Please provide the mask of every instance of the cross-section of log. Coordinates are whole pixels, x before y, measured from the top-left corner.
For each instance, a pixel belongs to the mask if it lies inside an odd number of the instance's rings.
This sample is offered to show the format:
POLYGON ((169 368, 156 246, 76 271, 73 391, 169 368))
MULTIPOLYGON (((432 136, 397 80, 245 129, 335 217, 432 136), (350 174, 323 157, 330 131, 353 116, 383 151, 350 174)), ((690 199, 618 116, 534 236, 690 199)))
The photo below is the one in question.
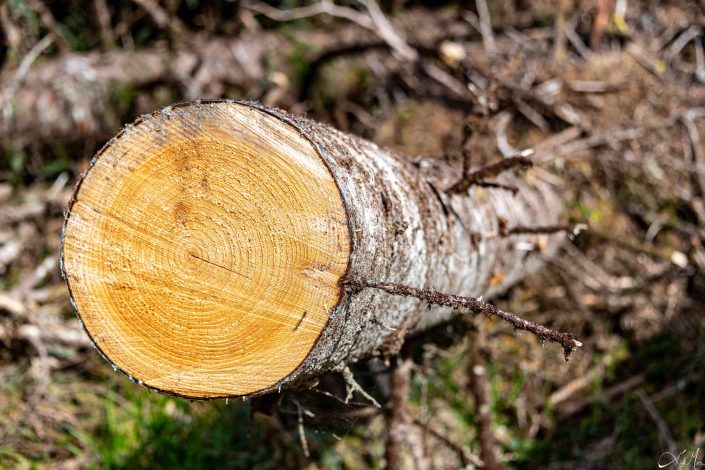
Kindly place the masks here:
POLYGON ((160 391, 195 398, 253 395, 297 384, 380 351, 404 333, 422 330, 450 317, 449 309, 427 310, 417 299, 396 297, 374 289, 351 289, 347 281, 354 279, 378 280, 473 296, 496 294, 537 266, 554 249, 562 235, 504 234, 506 227, 556 224, 562 207, 548 185, 532 174, 505 179, 520 191, 473 187, 465 194, 442 193, 459 175, 427 162, 414 163, 394 153, 309 120, 250 103, 219 101, 176 105, 140 119, 122 131, 100 151, 83 174, 68 209, 64 229, 62 268, 76 309, 96 347, 116 367, 140 383, 160 391))

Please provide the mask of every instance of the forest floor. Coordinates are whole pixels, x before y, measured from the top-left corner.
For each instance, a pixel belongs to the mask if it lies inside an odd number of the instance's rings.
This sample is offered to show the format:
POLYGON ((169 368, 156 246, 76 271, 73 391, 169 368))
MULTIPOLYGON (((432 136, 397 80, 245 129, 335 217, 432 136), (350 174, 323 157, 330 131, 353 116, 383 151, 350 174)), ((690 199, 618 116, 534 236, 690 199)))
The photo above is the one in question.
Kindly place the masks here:
MULTIPOLYGON (((337 376, 322 377, 318 388, 298 393, 286 392, 248 401, 192 402, 148 392, 112 370, 91 347, 73 311, 58 268, 63 211, 74 182, 95 151, 127 121, 179 100, 222 97, 255 99, 312 117, 417 158, 427 155, 469 156, 474 167, 532 148, 534 164, 561 189, 572 224, 586 224, 543 269, 492 302, 501 308, 574 335, 585 344, 565 363, 561 350, 492 320, 470 323, 460 319, 406 343, 401 356, 412 360, 403 468, 472 468, 479 466, 482 443, 476 394, 472 391, 479 342, 484 342, 493 446, 502 464, 514 468, 644 468, 671 461, 666 452, 705 459, 705 56, 703 52, 705 7, 702 2, 497 1, 488 6, 492 28, 484 28, 483 3, 400 6, 386 1, 384 13, 358 6, 355 12, 379 20, 370 27, 324 16, 282 18, 265 6, 252 3, 167 2, 168 8, 149 1, 111 5, 99 0, 85 13, 71 0, 64 2, 12 2, 0 4, 0 26, 7 41, 0 48, 0 141, 4 158, 0 162, 0 467, 207 468, 214 465, 241 468, 383 468, 393 366, 376 360, 356 366, 355 377, 383 406, 377 409, 360 396, 346 405, 344 385, 337 376), (260 78, 245 80, 228 70, 225 57, 198 57, 200 65, 184 76, 154 67, 154 76, 143 78, 111 70, 109 59, 91 75, 90 114, 79 116, 70 98, 35 103, 42 77, 66 68, 68 59, 122 53, 141 57, 154 50, 175 53, 231 36, 247 47, 259 38, 264 52, 251 60, 260 78)), ((67 74, 66 88, 79 76, 67 74)))

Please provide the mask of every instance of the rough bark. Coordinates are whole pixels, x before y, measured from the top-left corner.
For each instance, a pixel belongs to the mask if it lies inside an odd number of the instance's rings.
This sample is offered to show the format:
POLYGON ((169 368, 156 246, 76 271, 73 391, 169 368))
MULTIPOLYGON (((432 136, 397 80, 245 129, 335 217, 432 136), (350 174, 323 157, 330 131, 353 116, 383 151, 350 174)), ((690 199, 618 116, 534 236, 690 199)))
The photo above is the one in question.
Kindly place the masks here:
MULTIPOLYGON (((563 214, 562 202, 534 169, 521 176, 501 175, 500 180, 519 189, 516 194, 500 189, 471 188, 465 193, 443 193, 457 182, 458 172, 442 162, 414 162, 394 152, 300 116, 252 103, 220 101, 187 104, 144 118, 118 137, 125 140, 142 122, 150 121, 150 129, 158 127, 160 119, 188 119, 196 130, 203 124, 214 125, 233 107, 249 107, 256 113, 263 113, 293 128, 309 141, 329 171, 340 193, 349 229, 348 271, 338 280, 339 292, 337 304, 330 307, 327 323, 301 364, 275 383, 246 393, 252 395, 300 385, 325 372, 343 369, 347 365, 375 354, 385 354, 385 346, 401 333, 422 331, 450 318, 452 310, 448 308, 427 309, 424 303, 412 297, 400 297, 372 288, 352 288, 351 280, 369 280, 393 283, 469 296, 495 296, 540 266, 543 259, 554 254, 564 234, 505 233, 508 228, 557 225, 563 214)), ((234 395, 226 392, 193 394, 161 388, 145 382, 161 391, 199 398, 234 395)), ((71 272, 65 272, 70 288, 78 288, 71 272)), ((81 184, 73 201, 81 199, 81 184)), ((91 167, 101 163, 99 153, 91 167)))
MULTIPOLYGON (((503 225, 528 227, 556 225, 564 213, 561 201, 548 184, 531 172, 522 177, 508 177, 504 181, 519 188, 517 195, 501 190, 472 189, 466 194, 443 195, 440 191, 451 186, 459 176, 452 168, 433 162, 412 163, 402 155, 299 116, 279 115, 289 119, 316 144, 340 188, 348 215, 353 246, 346 278, 376 280, 474 297, 493 297, 539 267, 543 257, 553 255, 563 234, 496 237, 503 225)), ((359 292, 345 292, 309 357, 285 383, 318 374, 320 370, 335 369, 376 352, 398 331, 419 332, 450 318, 452 311, 449 307, 430 310, 418 299, 397 297, 375 289, 366 289, 359 292)))

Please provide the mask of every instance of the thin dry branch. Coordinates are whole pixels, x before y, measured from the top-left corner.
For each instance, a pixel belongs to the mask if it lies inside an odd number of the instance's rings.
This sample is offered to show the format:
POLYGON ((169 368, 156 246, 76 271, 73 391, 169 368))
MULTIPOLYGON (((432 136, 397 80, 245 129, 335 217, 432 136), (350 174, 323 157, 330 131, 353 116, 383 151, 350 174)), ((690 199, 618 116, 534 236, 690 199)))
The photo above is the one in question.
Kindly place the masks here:
POLYGON ((357 24, 362 27, 369 30, 373 30, 374 24, 368 16, 348 7, 339 6, 328 0, 322 0, 322 1, 306 6, 282 10, 260 2, 243 2, 242 6, 257 13, 261 14, 275 21, 283 22, 309 18, 324 14, 337 18, 345 19, 357 24))
POLYGON ((645 381, 645 374, 638 374, 627 379, 611 387, 606 389, 596 396, 588 398, 581 398, 575 397, 569 401, 565 401, 563 406, 559 406, 556 414, 560 419, 564 419, 577 413, 584 409, 592 403, 601 402, 603 403, 613 399, 640 385, 645 381))
POLYGON ((50 32, 55 42, 61 51, 65 53, 69 51, 70 49, 63 33, 59 28, 52 12, 42 0, 29 0, 28 3, 33 10, 39 15, 41 21, 50 32))
POLYGON ((308 443, 305 433, 305 429, 304 425, 302 408, 299 402, 295 402, 297 408, 298 420, 297 426, 300 442, 304 455, 307 459, 310 458, 310 455, 308 443))
MULTIPOLYGON (((512 169, 517 168, 527 168, 533 165, 532 161, 524 155, 506 158, 496 163, 485 166, 462 177, 462 179, 450 187, 446 192, 453 194, 464 193, 472 186, 512 169)), ((490 183, 494 186, 498 183, 490 183)))
POLYGON ((365 8, 367 15, 351 8, 336 5, 328 0, 321 1, 307 6, 283 10, 275 8, 260 2, 245 2, 242 6, 276 21, 290 21, 325 14, 350 21, 372 32, 378 37, 402 60, 407 64, 417 65, 428 77, 448 90, 456 97, 466 101, 471 101, 475 98, 464 84, 434 64, 419 60, 419 52, 409 44, 402 32, 400 32, 382 11, 375 0, 360 0, 360 4, 365 8))
POLYGON ((38 325, 26 323, 17 328, 14 334, 16 338, 31 341, 37 340, 44 344, 58 344, 75 348, 88 348, 93 345, 90 340, 84 333, 82 329, 76 324, 47 324, 45 323, 38 325))
POLYGON ((374 33, 382 40, 405 61, 414 62, 418 59, 418 52, 408 45, 406 41, 383 13, 375 1, 361 0, 360 3, 365 7, 367 14, 362 13, 352 8, 336 5, 329 0, 320 0, 322 1, 306 6, 284 10, 275 8, 260 2, 245 2, 242 6, 276 21, 289 21, 317 16, 323 14, 350 21, 374 33))
POLYGON ((683 124, 686 130, 690 145, 695 175, 698 182, 701 195, 705 195, 705 153, 703 150, 702 142, 695 120, 695 114, 689 111, 683 114, 681 118, 683 124))
POLYGON ((487 4, 485 0, 476 0, 476 6, 479 18, 479 26, 484 48, 487 53, 492 53, 496 51, 496 44, 492 29, 489 11, 487 4))
POLYGON ((483 462, 479 457, 471 453, 464 447, 454 442, 444 433, 437 430, 430 426, 430 423, 425 423, 416 417, 413 417, 411 423, 422 429, 423 432, 427 432, 455 453, 465 468, 473 465, 476 467, 482 468, 483 462))
POLYGON ((340 371, 341 375, 345 382, 346 390, 346 397, 344 403, 347 404, 349 403, 355 392, 359 392, 362 396, 375 406, 375 407, 380 408, 381 406, 376 399, 363 389, 355 379, 353 374, 349 367, 346 366, 340 371))
POLYGON ((567 24, 565 27, 565 35, 568 40, 579 53, 583 59, 588 60, 590 57, 590 51, 576 31, 574 24, 567 24))
POLYGON ((101 40, 104 49, 108 49, 113 46, 115 39, 115 33, 111 26, 111 21, 110 12, 106 0, 94 0, 93 3, 96 15, 99 25, 101 40))
POLYGON ((398 53, 400 57, 409 62, 414 62, 418 60, 419 56, 417 51, 408 45, 406 41, 383 12, 375 0, 360 0, 367 10, 374 25, 374 32, 389 45, 392 49, 398 53))
POLYGON ((668 48, 664 55, 666 60, 673 60, 683 49, 690 42, 701 36, 703 32, 701 28, 698 26, 691 25, 674 40, 668 48))
POLYGON ((411 362, 408 360, 404 360, 392 371, 391 378, 390 414, 388 421, 388 429, 386 445, 386 452, 387 467, 391 470, 397 470, 402 468, 404 440, 408 430, 406 430, 408 418, 407 402, 410 389, 411 373, 411 362))
POLYGON ((159 27, 168 31, 175 36, 183 35, 187 31, 186 27, 177 16, 171 15, 157 2, 153 0, 134 0, 138 5, 142 7, 159 27))
POLYGON ((567 21, 566 17, 570 6, 570 0, 559 0, 559 8, 558 13, 556 16, 554 27, 554 43, 553 54, 554 60, 558 63, 564 62, 567 56, 566 33, 565 26, 567 21))
POLYGON ((579 224, 575 225, 561 225, 539 226, 529 227, 521 226, 517 226, 509 228, 500 228, 498 235, 501 237, 507 237, 512 235, 525 234, 551 234, 563 232, 566 232, 574 236, 578 234, 582 231, 588 229, 588 226, 584 224, 579 224))
POLYGON ((2 29, 8 48, 13 49, 17 49, 21 41, 21 36, 20 29, 15 25, 10 16, 8 2, 3 2, 0 6, 0 26, 2 29))
MULTIPOLYGON (((499 228, 495 231, 483 233, 473 232, 470 234, 476 242, 483 240, 489 240, 495 238, 506 238, 515 235, 546 235, 558 233, 567 233, 571 240, 583 231, 589 228, 586 224, 566 225, 557 225, 535 226, 530 227, 522 226, 517 226, 508 228, 506 220, 499 218, 498 221, 499 228)), ((526 248, 528 251, 532 251, 537 247, 532 243, 527 241, 526 248)))
POLYGON ((2 113, 5 120, 9 120, 12 110, 10 104, 17 90, 27 76, 32 65, 37 59, 54 41, 51 35, 47 35, 34 45, 27 55, 23 58, 10 83, 5 89, 0 98, 0 113, 2 113))
POLYGON ((552 330, 534 322, 523 319, 512 313, 504 311, 491 304, 486 302, 480 298, 467 297, 451 294, 447 294, 428 289, 421 289, 398 284, 381 282, 370 280, 352 280, 347 283, 357 289, 366 287, 378 289, 396 295, 414 297, 434 305, 451 307, 455 310, 462 308, 469 310, 472 314, 483 314, 488 317, 495 316, 512 325, 515 330, 521 330, 530 332, 537 336, 541 342, 548 341, 560 344, 563 348, 566 361, 568 360, 573 351, 582 346, 581 342, 576 340, 571 333, 552 330))
POLYGON ((487 347, 484 328, 478 318, 467 318, 468 322, 476 328, 473 338, 472 347, 472 359, 469 365, 470 389, 475 401, 478 424, 478 434, 480 446, 480 456, 484 464, 483 468, 489 470, 500 470, 504 468, 500 463, 497 453, 496 439, 493 432, 490 389, 487 373, 487 365, 490 361, 490 352, 487 347))
POLYGON ((677 446, 675 442, 668 426, 658 412, 655 406, 649 397, 645 394, 643 390, 639 389, 635 393, 642 403, 645 409, 657 426, 660 435, 664 442, 667 446, 672 455, 678 455, 677 446))
POLYGON ((481 181, 473 184, 474 186, 487 188, 500 189, 508 191, 515 195, 518 193, 519 189, 518 187, 511 185, 504 184, 492 181, 481 181))

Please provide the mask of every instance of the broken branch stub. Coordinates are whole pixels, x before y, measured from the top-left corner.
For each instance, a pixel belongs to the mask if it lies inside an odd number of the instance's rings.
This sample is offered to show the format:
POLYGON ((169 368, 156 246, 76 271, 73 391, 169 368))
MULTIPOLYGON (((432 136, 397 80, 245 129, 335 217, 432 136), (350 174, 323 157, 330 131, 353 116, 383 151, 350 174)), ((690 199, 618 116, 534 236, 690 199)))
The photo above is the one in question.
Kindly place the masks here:
MULTIPOLYGON (((163 392, 193 398, 249 396, 302 384, 314 377, 376 354, 395 330, 421 331, 452 316, 451 308, 427 310, 418 298, 393 296, 383 290, 354 288, 349 280, 371 279, 476 297, 496 295, 540 265, 542 259, 553 254, 564 234, 521 234, 483 239, 470 234, 498 232, 498 219, 512 226, 546 226, 558 224, 564 209, 550 186, 531 173, 507 181, 520 190, 514 195, 507 191, 482 188, 440 198, 419 168, 400 155, 308 119, 248 102, 212 101, 178 104, 144 117, 124 129, 97 154, 84 173, 69 204, 64 229, 62 268, 74 305, 97 349, 117 368, 144 385, 163 392)), ((434 181, 438 187, 447 187, 452 181, 434 181)))

